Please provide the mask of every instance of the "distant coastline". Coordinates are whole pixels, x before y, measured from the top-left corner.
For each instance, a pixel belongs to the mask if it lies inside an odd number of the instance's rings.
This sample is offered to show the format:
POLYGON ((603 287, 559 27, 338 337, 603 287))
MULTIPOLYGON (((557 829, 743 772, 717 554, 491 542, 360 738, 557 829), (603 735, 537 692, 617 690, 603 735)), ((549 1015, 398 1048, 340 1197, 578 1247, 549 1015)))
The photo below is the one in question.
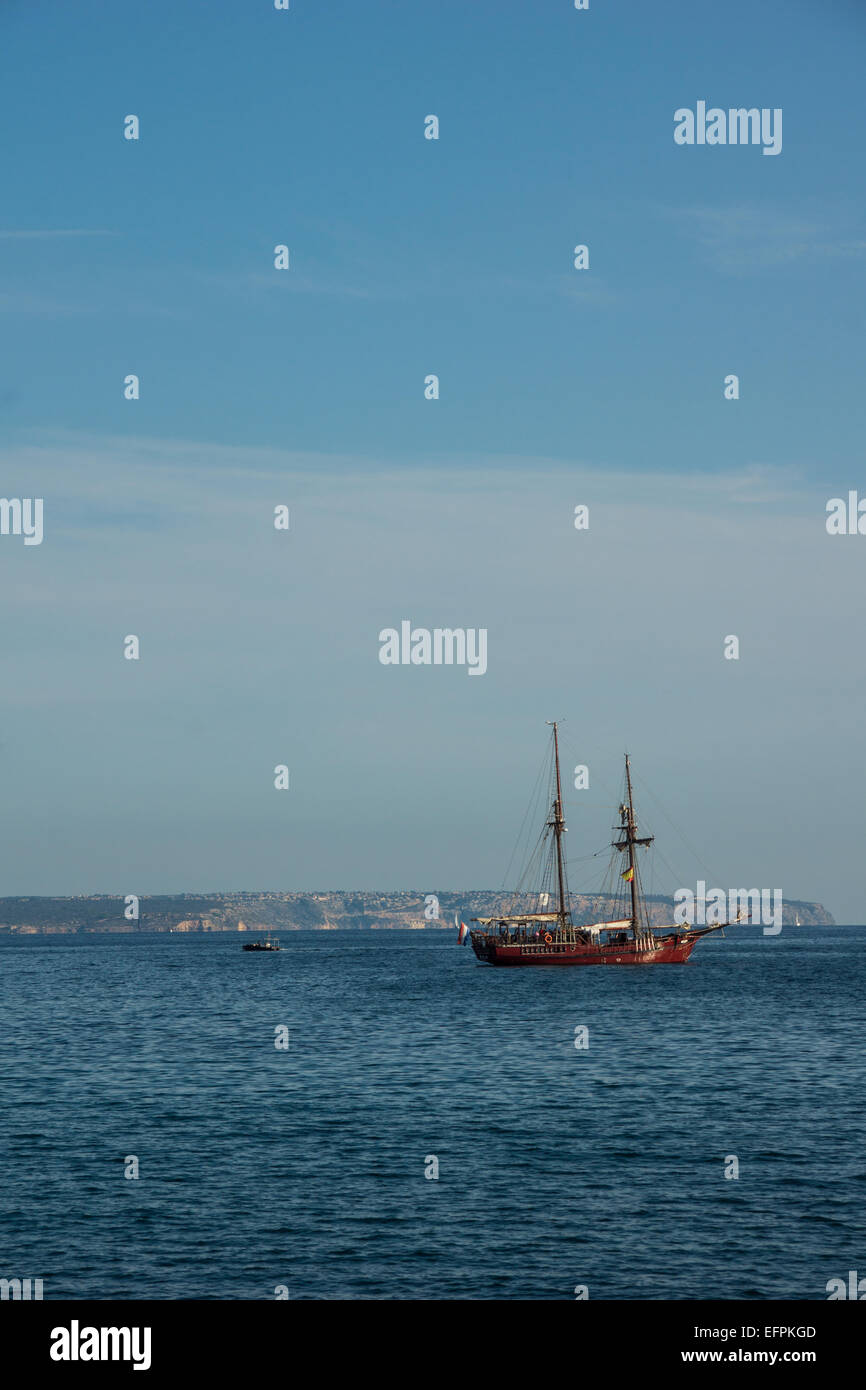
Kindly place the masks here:
MULTIPOLYGON (((453 929, 454 914, 493 916, 513 901, 512 895, 500 891, 474 890, 435 893, 429 892, 382 892, 340 891, 316 893, 221 893, 142 896, 138 901, 139 918, 127 919, 125 899, 115 895, 89 895, 70 897, 0 897, 0 935, 141 932, 165 933, 234 932, 273 930, 382 930, 453 929)), ((793 900, 784 902, 783 925, 836 925, 833 917, 818 903, 793 900)), ((578 924, 605 919, 615 906, 611 898, 571 894, 571 908, 578 924)), ((654 895, 646 899, 652 924, 672 923, 673 899, 654 895)), ((530 907, 529 900, 519 906, 530 907)))

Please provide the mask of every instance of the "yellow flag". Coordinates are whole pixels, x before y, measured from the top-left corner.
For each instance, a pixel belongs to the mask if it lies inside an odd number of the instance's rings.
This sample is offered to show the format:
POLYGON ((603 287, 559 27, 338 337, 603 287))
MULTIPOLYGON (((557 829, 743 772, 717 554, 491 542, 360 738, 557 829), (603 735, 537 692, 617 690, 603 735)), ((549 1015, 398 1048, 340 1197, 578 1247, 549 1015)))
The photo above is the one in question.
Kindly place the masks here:
POLYGON ((620 876, 625 880, 630 882, 634 876, 634 872, 633 868, 629 868, 620 876))

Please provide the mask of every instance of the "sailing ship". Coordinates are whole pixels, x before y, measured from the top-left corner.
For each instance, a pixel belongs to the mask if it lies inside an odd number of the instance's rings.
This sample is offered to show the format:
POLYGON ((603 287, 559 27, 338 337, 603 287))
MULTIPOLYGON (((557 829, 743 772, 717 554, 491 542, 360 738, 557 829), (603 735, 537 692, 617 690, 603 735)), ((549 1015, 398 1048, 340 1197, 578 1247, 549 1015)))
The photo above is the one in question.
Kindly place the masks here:
POLYGON ((724 928, 728 922, 698 927, 651 927, 642 890, 637 849, 652 844, 654 836, 639 836, 633 801, 630 756, 625 754, 625 797, 619 807, 619 825, 614 827, 617 837, 612 843, 614 862, 627 865, 618 876, 630 889, 629 913, 615 920, 579 926, 573 922, 561 839, 565 831, 560 771, 558 722, 552 722, 552 802, 535 859, 543 863, 542 881, 549 891, 539 892, 537 905, 544 910, 516 912, 487 918, 471 918, 480 925, 468 933, 477 960, 490 965, 514 967, 529 966, 685 964, 700 937, 724 928), (549 910, 552 895, 556 903, 555 910, 549 910))

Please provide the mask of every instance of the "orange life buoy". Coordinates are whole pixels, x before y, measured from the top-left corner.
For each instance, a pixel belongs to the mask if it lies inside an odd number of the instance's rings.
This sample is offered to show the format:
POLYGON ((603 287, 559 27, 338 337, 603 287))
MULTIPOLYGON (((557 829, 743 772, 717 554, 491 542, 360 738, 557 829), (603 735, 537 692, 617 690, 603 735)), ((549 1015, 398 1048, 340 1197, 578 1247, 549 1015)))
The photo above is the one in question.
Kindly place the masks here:
POLYGON ((552 944, 553 938, 549 932, 544 934, 543 941, 544 939, 545 944, 552 944))

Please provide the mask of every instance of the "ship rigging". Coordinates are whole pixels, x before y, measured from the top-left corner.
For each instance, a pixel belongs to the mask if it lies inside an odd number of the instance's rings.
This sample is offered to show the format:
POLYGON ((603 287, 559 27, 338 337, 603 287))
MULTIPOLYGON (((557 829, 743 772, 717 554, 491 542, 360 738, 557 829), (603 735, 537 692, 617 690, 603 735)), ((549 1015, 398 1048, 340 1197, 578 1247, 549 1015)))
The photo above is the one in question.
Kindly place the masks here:
POLYGON ((497 966, 685 964, 700 937, 725 928, 726 922, 701 927, 651 926, 641 883, 638 848, 648 848, 655 837, 639 834, 634 805, 630 756, 625 754, 625 796, 619 807, 619 820, 611 846, 613 861, 622 866, 617 880, 621 888, 628 884, 628 899, 619 894, 624 915, 612 920, 577 926, 573 919, 562 840, 567 830, 564 818, 559 751, 559 721, 552 721, 551 805, 529 872, 540 870, 541 887, 536 896, 538 910, 509 912, 493 917, 470 919, 479 925, 469 933, 475 956, 484 963, 497 966))

